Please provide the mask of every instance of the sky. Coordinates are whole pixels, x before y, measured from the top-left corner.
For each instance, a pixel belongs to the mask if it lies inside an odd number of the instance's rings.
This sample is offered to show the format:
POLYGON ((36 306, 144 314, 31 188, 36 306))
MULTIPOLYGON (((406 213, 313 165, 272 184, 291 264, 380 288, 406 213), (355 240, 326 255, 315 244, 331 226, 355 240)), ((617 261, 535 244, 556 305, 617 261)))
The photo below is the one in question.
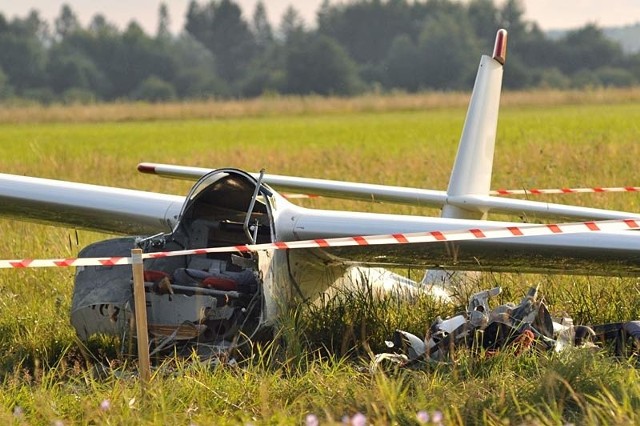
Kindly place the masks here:
MULTIPOLYGON (((524 0, 526 20, 536 21, 543 30, 577 28, 589 23, 594 23, 602 27, 630 25, 640 22, 640 0, 524 0)), ((64 1, 50 0, 0 0, 0 13, 10 19, 16 16, 25 17, 32 8, 40 11, 40 16, 51 23, 58 15, 63 4, 68 3, 85 26, 95 14, 101 13, 122 29, 134 18, 149 34, 156 33, 158 10, 161 0, 68 0, 64 1)), ((283 13, 291 3, 300 13, 307 23, 312 24, 315 20, 315 12, 323 0, 264 0, 270 20, 277 25, 283 13)), ((182 29, 185 14, 190 0, 164 0, 169 8, 173 32, 177 33, 182 29)), ((234 0, 242 6, 245 17, 250 19, 257 0, 234 0)), ((332 5, 344 0, 331 0, 332 5)), ((210 0, 199 0, 200 5, 210 0)))

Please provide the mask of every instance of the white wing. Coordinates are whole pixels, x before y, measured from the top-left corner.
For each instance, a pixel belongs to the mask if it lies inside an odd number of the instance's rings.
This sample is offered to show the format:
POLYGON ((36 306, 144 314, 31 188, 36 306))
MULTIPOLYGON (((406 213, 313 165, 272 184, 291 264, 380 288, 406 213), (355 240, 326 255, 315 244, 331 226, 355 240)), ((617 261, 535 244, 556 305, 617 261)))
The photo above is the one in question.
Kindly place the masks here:
POLYGON ((152 234, 171 231, 184 202, 184 197, 141 191, 38 178, 4 174, 0 174, 0 215, 19 219, 122 234, 152 234))
MULTIPOLYGON (((600 220, 634 218, 640 218, 638 213, 584 207, 516 199, 485 195, 449 196, 446 191, 353 182, 264 174, 263 181, 267 184, 282 191, 305 192, 328 197, 354 200, 383 202, 440 208, 447 205, 463 208, 472 208, 484 209, 497 213, 514 215, 520 217, 534 217, 575 220, 600 220)), ((215 169, 153 163, 142 163, 138 165, 138 170, 144 173, 154 174, 165 177, 196 180, 215 169)), ((257 179, 258 174, 251 174, 257 179)))

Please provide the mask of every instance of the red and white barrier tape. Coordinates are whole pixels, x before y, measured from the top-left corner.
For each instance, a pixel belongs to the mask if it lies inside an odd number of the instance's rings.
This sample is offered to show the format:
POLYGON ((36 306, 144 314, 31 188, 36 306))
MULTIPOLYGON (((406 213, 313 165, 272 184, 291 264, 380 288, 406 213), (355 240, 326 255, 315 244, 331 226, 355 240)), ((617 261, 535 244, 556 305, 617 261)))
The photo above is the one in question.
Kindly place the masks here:
MULTIPOLYGON (((534 188, 530 189, 506 189, 490 190, 489 195, 507 196, 516 195, 532 195, 555 194, 588 193, 604 193, 627 192, 640 192, 640 187, 636 186, 626 186, 624 187, 602 187, 580 188, 567 188, 545 189, 538 189, 534 188)), ((292 193, 286 193, 282 196, 287 199, 306 199, 323 198, 319 195, 292 193)))
MULTIPOLYGON (((287 242, 282 242, 248 245, 195 249, 166 252, 145 253, 142 257, 148 259, 188 255, 200 255, 209 253, 232 252, 245 252, 265 250, 340 247, 352 246, 387 245, 455 241, 549 235, 607 231, 611 232, 616 231, 634 229, 640 229, 639 221, 631 219, 619 220, 579 222, 574 223, 529 225, 482 229, 472 229, 453 231, 437 231, 366 236, 360 236, 287 242)), ((103 258, 32 259, 8 260, 0 260, 0 268, 66 267, 71 266, 110 266, 131 264, 131 257, 107 257, 103 258)))
POLYGON ((320 195, 308 194, 288 193, 283 193, 282 196, 287 199, 304 199, 323 198, 320 195))
POLYGON ((548 189, 525 189, 517 190, 501 189, 490 191, 490 195, 530 195, 553 194, 585 193, 600 193, 623 192, 640 192, 640 187, 634 186, 628 186, 624 187, 603 187, 581 188, 570 188, 548 189))
POLYGON ((107 257, 103 258, 77 258, 55 259, 30 259, 8 260, 0 260, 0 269, 13 268, 17 269, 24 268, 49 267, 90 266, 101 266, 130 265, 132 262, 130 257, 107 257))

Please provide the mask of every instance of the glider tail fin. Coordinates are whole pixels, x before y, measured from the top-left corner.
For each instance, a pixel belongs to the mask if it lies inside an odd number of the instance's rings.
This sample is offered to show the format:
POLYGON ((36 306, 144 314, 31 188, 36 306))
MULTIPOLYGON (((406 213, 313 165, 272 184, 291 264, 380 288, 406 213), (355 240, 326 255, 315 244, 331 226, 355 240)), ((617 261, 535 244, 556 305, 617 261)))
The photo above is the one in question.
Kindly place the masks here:
POLYGON ((497 34, 492 58, 484 54, 481 59, 454 165, 447 190, 448 199, 442 210, 441 216, 447 218, 480 219, 485 218, 487 212, 480 207, 474 206, 472 200, 464 198, 476 195, 488 195, 490 190, 493 162, 503 70, 506 54, 507 32, 502 28, 497 34))

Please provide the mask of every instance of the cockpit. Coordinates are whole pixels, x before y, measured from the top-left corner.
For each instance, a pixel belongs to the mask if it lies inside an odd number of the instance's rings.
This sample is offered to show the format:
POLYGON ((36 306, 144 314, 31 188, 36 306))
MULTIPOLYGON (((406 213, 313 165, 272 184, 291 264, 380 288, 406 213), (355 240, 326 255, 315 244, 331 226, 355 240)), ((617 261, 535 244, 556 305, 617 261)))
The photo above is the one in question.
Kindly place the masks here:
MULTIPOLYGON (((250 337, 261 328, 264 308, 263 282, 256 253, 232 250, 228 252, 159 257, 145 260, 144 270, 148 323, 152 346, 159 351, 180 345, 188 351, 195 348, 225 347, 237 342, 238 336, 250 337)), ((171 233, 147 237, 125 238, 100 242, 88 247, 85 254, 126 252, 135 246, 142 248, 144 252, 162 252, 266 243, 273 241, 273 218, 271 206, 271 191, 252 175, 236 169, 218 169, 204 176, 195 184, 186 198, 177 224, 171 233)), ((80 337, 84 339, 95 333, 117 334, 124 337, 130 328, 128 324, 132 315, 131 271, 126 268, 109 269, 89 267, 77 273, 72 320, 80 337)))

